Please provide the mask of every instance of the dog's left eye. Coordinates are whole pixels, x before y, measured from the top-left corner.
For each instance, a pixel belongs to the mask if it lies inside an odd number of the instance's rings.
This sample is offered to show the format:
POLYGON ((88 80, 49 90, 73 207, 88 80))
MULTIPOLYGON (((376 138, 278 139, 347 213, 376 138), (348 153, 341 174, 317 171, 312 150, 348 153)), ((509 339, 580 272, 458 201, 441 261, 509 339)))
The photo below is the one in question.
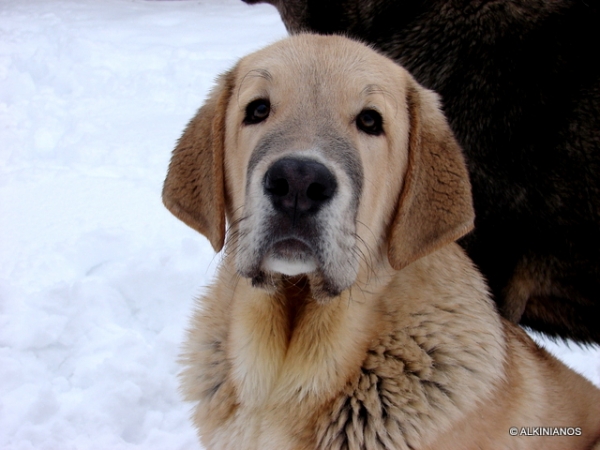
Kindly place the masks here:
POLYGON ((366 109, 361 111, 358 115, 356 119, 356 124, 359 129, 364 132, 371 135, 378 136, 383 133, 383 118, 376 110, 366 109))
POLYGON ((248 125, 252 124, 256 124, 266 120, 270 113, 270 102, 265 99, 258 99, 249 103, 246 108, 244 120, 244 124, 248 125))

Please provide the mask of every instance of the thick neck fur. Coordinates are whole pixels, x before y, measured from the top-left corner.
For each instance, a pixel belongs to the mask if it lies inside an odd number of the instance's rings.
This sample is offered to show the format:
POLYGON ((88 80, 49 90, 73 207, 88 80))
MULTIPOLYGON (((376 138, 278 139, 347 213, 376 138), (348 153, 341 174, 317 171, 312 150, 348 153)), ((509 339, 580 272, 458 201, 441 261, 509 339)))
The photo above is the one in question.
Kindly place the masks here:
POLYGON ((434 257, 424 257, 399 272, 387 267, 361 276, 353 288, 324 304, 311 299, 309 284, 305 278, 284 279, 273 292, 252 287, 250 281, 236 275, 232 262, 227 257, 220 269, 217 281, 202 300, 189 335, 184 358, 188 368, 182 374, 188 400, 197 401, 196 420, 203 441, 208 448, 253 448, 326 449, 347 448, 349 436, 343 421, 364 421, 364 428, 373 427, 372 433, 366 433, 378 442, 393 439, 393 448, 418 448, 429 444, 428 438, 448 430, 451 424, 489 398, 503 373, 505 343, 498 317, 488 297, 484 283, 459 247, 453 244, 436 252, 434 257), (392 393, 402 403, 390 404, 384 399, 392 393), (379 427, 391 417, 398 428, 395 432, 391 425, 379 427), (480 299, 473 302, 474 291, 480 299))
MULTIPOLYGON (((327 396, 334 386, 341 388, 345 382, 348 372, 358 368, 374 335, 370 324, 377 322, 371 315, 376 314, 363 300, 354 298, 354 291, 348 291, 324 304, 316 302, 311 296, 309 281, 304 277, 282 279, 275 293, 268 293, 259 289, 249 290, 245 296, 238 297, 232 307, 230 350, 231 363, 241 402, 248 405, 258 406, 268 402, 284 403, 309 396, 320 397, 327 396)), ((240 279, 239 284, 247 282, 240 279)))

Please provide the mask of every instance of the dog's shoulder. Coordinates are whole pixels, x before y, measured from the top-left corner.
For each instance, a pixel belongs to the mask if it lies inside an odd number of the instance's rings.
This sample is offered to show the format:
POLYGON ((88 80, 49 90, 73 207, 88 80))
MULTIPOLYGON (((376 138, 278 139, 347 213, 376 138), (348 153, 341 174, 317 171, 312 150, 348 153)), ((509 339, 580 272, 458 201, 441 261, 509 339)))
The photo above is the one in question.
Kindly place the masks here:
POLYGON ((453 422, 490 396, 496 385, 502 382, 505 346, 500 320, 495 311, 481 277, 458 246, 451 245, 415 262, 396 274, 393 281, 379 300, 382 322, 378 327, 382 331, 370 346, 359 373, 348 383, 342 394, 336 397, 322 414, 318 448, 344 448, 353 439, 373 440, 365 444, 365 448, 419 448, 430 443, 427 438, 447 431, 453 422))

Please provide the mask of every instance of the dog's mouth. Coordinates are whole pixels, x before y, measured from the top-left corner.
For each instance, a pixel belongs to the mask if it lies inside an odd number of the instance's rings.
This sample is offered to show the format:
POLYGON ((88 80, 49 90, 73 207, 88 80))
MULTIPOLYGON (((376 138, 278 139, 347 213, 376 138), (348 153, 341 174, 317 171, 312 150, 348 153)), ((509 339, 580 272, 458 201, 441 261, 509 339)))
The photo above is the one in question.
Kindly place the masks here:
POLYGON ((292 276, 314 272, 318 266, 314 251, 307 243, 295 238, 286 238, 276 242, 269 248, 262 261, 261 268, 265 271, 283 274, 283 275, 292 276))
MULTIPOLYGON (((340 167, 333 163, 324 164, 319 158, 291 154, 272 161, 266 162, 258 168, 251 166, 244 210, 247 214, 235 236, 239 245, 236 257, 236 268, 240 275, 251 280, 253 286, 274 292, 282 286, 281 282, 287 278, 305 278, 309 283, 312 297, 318 301, 325 301, 338 295, 355 281, 359 266, 357 257, 355 232, 357 207, 360 190, 360 173, 356 174, 357 182, 347 173, 345 164, 340 167)), ((348 145, 346 154, 355 155, 354 149, 348 145)), ((354 168, 353 160, 347 165, 354 168)))
POLYGON ((253 255, 254 264, 243 265, 244 259, 238 259, 238 272, 243 276, 251 279, 253 286, 273 292, 280 286, 280 281, 285 278, 305 277, 309 283, 312 297, 319 302, 326 302, 338 295, 353 283, 357 274, 357 260, 352 250, 354 242, 352 233, 345 241, 346 234, 340 233, 333 235, 334 230, 329 231, 328 235, 322 237, 323 230, 312 229, 311 236, 303 236, 298 233, 284 236, 274 237, 277 233, 271 229, 271 236, 255 247, 253 255), (332 243, 338 244, 332 249, 323 244, 332 243))

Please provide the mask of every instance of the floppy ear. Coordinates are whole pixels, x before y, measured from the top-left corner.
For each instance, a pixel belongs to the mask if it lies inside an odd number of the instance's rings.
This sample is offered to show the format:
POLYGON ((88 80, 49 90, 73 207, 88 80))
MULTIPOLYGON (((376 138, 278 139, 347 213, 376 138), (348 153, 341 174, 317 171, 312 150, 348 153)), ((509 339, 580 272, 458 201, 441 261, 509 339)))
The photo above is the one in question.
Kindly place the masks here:
POLYGON ((224 245, 225 231, 224 163, 223 159, 224 149, 226 109, 233 89, 235 68, 220 77, 217 85, 212 91, 208 99, 188 125, 173 152, 168 171, 163 187, 162 198, 165 205, 177 218, 207 237, 216 252, 220 251, 224 245))
POLYGON ((437 95, 413 83, 408 89, 408 105, 410 120, 410 129, 407 171, 391 229, 388 251, 388 258, 392 267, 399 270, 414 261, 463 236, 473 228, 474 220, 470 181, 461 149, 455 139, 438 105, 437 95))

